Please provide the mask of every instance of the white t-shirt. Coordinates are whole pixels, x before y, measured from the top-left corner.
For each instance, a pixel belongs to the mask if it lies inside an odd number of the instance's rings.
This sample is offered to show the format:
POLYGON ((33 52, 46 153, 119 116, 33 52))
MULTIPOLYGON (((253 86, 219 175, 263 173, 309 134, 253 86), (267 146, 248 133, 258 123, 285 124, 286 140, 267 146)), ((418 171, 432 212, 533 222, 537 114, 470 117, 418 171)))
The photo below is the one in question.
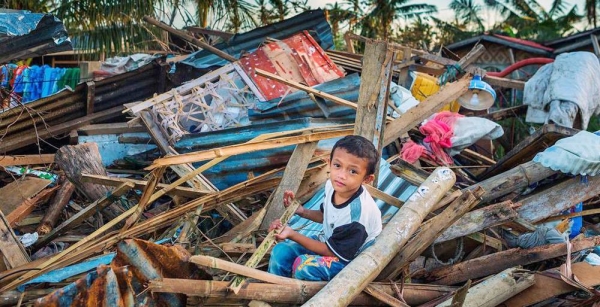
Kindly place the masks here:
POLYGON ((370 243, 381 233, 382 227, 381 212, 370 194, 361 186, 357 192, 346 202, 337 206, 333 205, 334 188, 328 179, 325 186, 325 197, 320 209, 323 213, 323 219, 324 241, 332 252, 339 258, 344 261, 348 262, 354 259, 363 246, 370 243))

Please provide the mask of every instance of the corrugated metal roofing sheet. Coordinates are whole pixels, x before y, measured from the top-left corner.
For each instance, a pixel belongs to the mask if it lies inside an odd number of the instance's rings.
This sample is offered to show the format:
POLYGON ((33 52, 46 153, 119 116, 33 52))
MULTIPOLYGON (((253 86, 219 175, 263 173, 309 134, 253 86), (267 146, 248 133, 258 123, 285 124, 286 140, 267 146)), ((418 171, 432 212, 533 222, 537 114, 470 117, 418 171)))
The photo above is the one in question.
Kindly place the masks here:
MULTIPOLYGON (((251 121, 270 121, 308 117, 319 118, 341 118, 354 119, 356 112, 354 109, 318 97, 316 98, 319 103, 315 103, 305 91, 298 91, 289 94, 283 98, 279 98, 264 102, 258 102, 255 109, 249 109, 249 117, 251 121)), ((334 80, 315 86, 314 89, 321 91, 352 102, 357 102, 360 85, 360 77, 356 74, 352 74, 343 78, 334 80)))
POLYGON ((186 306, 186 295, 163 293, 153 294, 146 290, 145 286, 149 280, 160 278, 211 279, 212 277, 193 264, 188 262, 190 255, 184 248, 178 245, 167 247, 143 240, 131 239, 122 241, 117 246, 117 254, 109 266, 100 265, 95 271, 88 274, 76 281, 46 296, 35 301, 34 306, 55 306, 59 307, 90 306, 120 307, 147 306, 158 306, 181 307, 186 306))
MULTIPOLYGON (((318 9, 304 12, 286 20, 266 26, 258 28, 242 34, 237 34, 227 41, 213 46, 239 59, 243 52, 253 52, 263 43, 266 37, 277 39, 282 39, 307 29, 311 35, 320 45, 325 50, 329 49, 333 47, 333 38, 330 26, 327 21, 323 10, 318 9)), ((226 65, 227 61, 205 50, 202 50, 192 54, 180 63, 203 69, 207 69, 213 67, 220 67, 226 65)))
POLYGON ((12 60, 18 60, 27 58, 40 56, 45 54, 69 50, 73 49, 66 30, 62 22, 51 14, 32 13, 28 11, 4 10, 0 10, 0 63, 6 63, 12 60))

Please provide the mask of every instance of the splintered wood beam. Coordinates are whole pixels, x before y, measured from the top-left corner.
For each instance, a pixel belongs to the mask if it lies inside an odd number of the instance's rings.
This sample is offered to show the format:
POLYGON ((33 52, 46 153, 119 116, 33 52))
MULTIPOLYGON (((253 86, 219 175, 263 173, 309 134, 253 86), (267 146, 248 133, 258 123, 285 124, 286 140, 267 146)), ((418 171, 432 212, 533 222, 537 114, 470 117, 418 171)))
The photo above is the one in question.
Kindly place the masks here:
POLYGON ((63 210, 68 203, 71 197, 75 190, 75 186, 70 181, 66 179, 63 175, 61 178, 61 184, 60 188, 54 197, 49 205, 47 210, 36 230, 38 234, 43 236, 50 232, 57 222, 63 210))
POLYGON ((289 160, 285 169, 280 183, 271 200, 266 204, 267 212, 261 223, 260 229, 268 229, 271 222, 279 217, 284 213, 285 209, 283 205, 284 197, 284 192, 288 190, 296 194, 313 155, 317 147, 317 142, 309 142, 311 143, 298 144, 294 150, 289 160))
MULTIPOLYGON (((8 269, 16 268, 26 264, 30 261, 28 256, 25 250, 15 235, 13 231, 5 217, 3 213, 0 210, 0 253, 8 269)), ((1 294, 4 291, 0 291, 1 294)), ((2 259, 0 257, 0 262, 2 259)))
POLYGON ((123 184, 88 206, 71 217, 52 230, 46 235, 40 238, 35 244, 36 248, 41 247, 48 243, 58 235, 66 231, 70 230, 79 225, 84 221, 115 201, 115 199, 126 193, 134 187, 134 183, 123 183, 123 184))
POLYGON ((166 166, 187 163, 193 163, 217 158, 228 157, 234 155, 282 147, 304 143, 315 142, 326 139, 342 137, 353 133, 353 129, 342 129, 337 131, 319 132, 296 136, 282 137, 258 142, 233 145, 219 148, 174 156, 169 156, 155 160, 153 164, 146 169, 151 169, 161 166, 166 166))
POLYGON ((525 85, 525 81, 515 80, 487 75, 482 79, 492 86, 515 89, 520 90, 524 90, 525 85))
POLYGON ((54 162, 54 154, 40 154, 38 155, 31 155, 9 156, 4 156, 0 157, 0 166, 31 165, 45 164, 49 164, 54 162))
MULTIPOLYGON (((272 229, 267 235, 256 251, 250 258, 245 265, 249 267, 254 268, 258 265, 260 261, 275 242, 275 235, 281 231, 277 229, 272 229)), ((296 200, 293 200, 291 204, 286 208, 283 214, 280 219, 282 225, 286 225, 294 214, 296 210, 300 205, 296 200)), ((235 293, 237 294, 245 282, 246 278, 242 276, 236 276, 232 281, 229 288, 235 293)))
MULTIPOLYGON (((125 183, 129 182, 134 184, 134 189, 140 190, 144 190, 148 183, 147 181, 131 179, 129 178, 119 178, 100 175, 82 174, 82 182, 88 182, 108 186, 117 187, 125 183)), ((215 193, 215 191, 199 190, 192 188, 177 186, 165 193, 168 195, 175 196, 180 196, 191 199, 200 197, 208 194, 215 193)), ((160 189, 170 186, 166 184, 160 183, 157 185, 157 189, 162 188, 160 189)))
POLYGON ((391 295, 380 289, 370 284, 365 288, 364 292, 372 296, 378 300, 388 305, 388 306, 397 307, 410 307, 409 305, 395 298, 391 295))
POLYGON ((441 109, 446 104, 455 100, 468 91, 468 87, 471 79, 471 75, 467 74, 456 82, 448 83, 442 87, 439 91, 429 97, 424 101, 420 103, 416 106, 410 109, 400 117, 387 124, 384 131, 383 146, 386 146, 402 136, 402 135, 418 125, 424 120, 441 109))
POLYGON ((260 76, 268 78, 275 80, 292 87, 298 89, 302 90, 308 93, 314 94, 316 96, 329 100, 333 102, 356 110, 358 105, 355 103, 338 97, 310 87, 301 84, 295 81, 283 78, 277 75, 257 68, 254 72, 260 76))

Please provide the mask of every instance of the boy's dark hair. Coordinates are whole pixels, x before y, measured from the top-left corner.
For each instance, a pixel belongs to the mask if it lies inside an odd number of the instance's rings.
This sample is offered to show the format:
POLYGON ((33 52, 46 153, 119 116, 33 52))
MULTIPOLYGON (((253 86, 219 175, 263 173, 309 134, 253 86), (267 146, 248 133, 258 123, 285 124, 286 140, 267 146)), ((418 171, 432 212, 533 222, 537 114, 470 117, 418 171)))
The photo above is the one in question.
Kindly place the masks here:
POLYGON ((330 160, 333 160, 333 155, 336 149, 340 148, 346 150, 348 153, 363 159, 367 159, 367 175, 374 174, 379 161, 379 155, 375 147, 372 142, 361 136, 355 135, 350 135, 344 137, 336 142, 331 152, 330 156, 330 160))

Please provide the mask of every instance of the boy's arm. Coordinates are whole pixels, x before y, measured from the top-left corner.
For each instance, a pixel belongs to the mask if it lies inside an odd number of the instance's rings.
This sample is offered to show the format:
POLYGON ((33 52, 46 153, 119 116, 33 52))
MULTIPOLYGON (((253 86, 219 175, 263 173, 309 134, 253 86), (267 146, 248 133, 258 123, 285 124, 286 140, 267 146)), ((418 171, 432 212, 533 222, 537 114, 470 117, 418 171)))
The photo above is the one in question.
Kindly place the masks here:
POLYGON ((319 255, 324 256, 336 256, 328 247, 325 243, 307 237, 297 232, 289 227, 285 226, 281 232, 275 236, 277 240, 289 239, 301 245, 307 249, 319 255))
POLYGON ((296 214, 297 214, 302 217, 310 220, 317 223, 322 223, 323 221, 323 214, 324 213, 319 210, 314 210, 306 209, 303 207, 298 207, 303 209, 297 210, 296 214))

